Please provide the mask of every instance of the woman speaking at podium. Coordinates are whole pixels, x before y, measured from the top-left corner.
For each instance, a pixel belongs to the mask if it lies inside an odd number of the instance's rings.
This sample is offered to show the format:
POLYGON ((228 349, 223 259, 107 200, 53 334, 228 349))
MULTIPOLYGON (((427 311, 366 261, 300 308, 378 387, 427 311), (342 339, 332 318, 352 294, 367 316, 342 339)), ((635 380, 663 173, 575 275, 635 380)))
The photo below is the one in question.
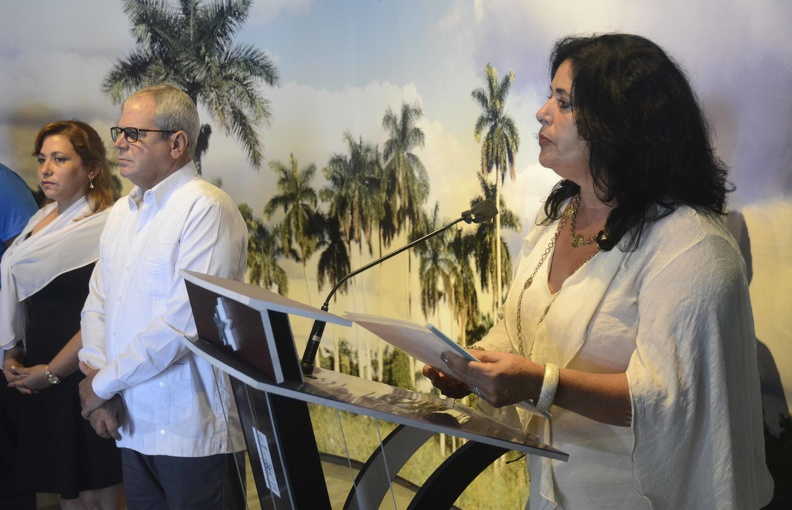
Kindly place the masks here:
POLYGON ((567 463, 537 457, 530 459, 530 509, 756 509, 768 503, 773 492, 765 461, 753 323, 743 259, 722 220, 728 188, 725 166, 714 156, 705 121, 685 75, 657 44, 635 35, 610 34, 594 37, 566 38, 557 43, 550 58, 551 82, 547 102, 538 110, 540 162, 563 178, 551 192, 525 240, 516 275, 505 304, 503 318, 477 346, 476 363, 449 356, 446 367, 426 367, 424 373, 447 395, 459 397, 472 391, 496 407, 528 400, 553 417, 549 420, 522 414, 524 427, 571 455, 567 463))

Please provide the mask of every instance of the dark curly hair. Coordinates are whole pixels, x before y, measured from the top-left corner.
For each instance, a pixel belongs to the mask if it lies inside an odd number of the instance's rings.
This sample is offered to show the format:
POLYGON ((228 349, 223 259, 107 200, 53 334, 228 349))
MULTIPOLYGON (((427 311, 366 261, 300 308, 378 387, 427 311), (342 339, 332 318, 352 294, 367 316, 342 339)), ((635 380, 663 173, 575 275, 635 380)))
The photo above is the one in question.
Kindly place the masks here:
MULTIPOLYGON (((589 143, 589 164, 596 192, 601 200, 615 205, 606 222, 607 237, 598 241, 602 249, 609 250, 628 234, 621 248, 628 250, 637 248, 646 225, 671 213, 680 205, 724 215, 726 193, 734 189, 726 180, 727 168, 713 153, 708 127, 694 94, 682 70, 659 46, 643 37, 626 34, 607 34, 591 37, 568 37, 557 42, 550 58, 551 78, 565 60, 572 63, 573 80, 571 99, 579 135, 589 143)), ((563 201, 580 193, 579 186, 567 179, 557 184, 546 200, 544 209, 549 221, 560 218, 563 201)))

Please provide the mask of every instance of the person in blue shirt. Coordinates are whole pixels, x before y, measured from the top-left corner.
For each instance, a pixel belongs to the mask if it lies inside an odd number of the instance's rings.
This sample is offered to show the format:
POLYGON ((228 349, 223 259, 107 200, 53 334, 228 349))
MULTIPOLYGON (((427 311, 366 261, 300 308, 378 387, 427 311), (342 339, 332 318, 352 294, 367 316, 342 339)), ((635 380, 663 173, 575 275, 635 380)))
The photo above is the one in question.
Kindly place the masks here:
POLYGON ((29 218, 39 209, 30 190, 22 179, 12 170, 0 163, 0 257, 7 247, 19 233, 27 223, 29 218))
MULTIPOLYGON (((31 216, 38 210, 38 206, 25 182, 12 170, 0 163, 0 257, 18 234, 22 231, 31 216)), ((15 488, 12 480, 8 475, 13 473, 13 466, 7 465, 11 456, 7 454, 13 446, 15 439, 12 432, 9 428, 9 422, 5 414, 7 412, 6 401, 7 384, 4 377, 0 373, 0 459, 4 459, 0 464, 0 508, 14 508, 22 510, 35 510, 35 494, 31 492, 20 492, 15 488)))

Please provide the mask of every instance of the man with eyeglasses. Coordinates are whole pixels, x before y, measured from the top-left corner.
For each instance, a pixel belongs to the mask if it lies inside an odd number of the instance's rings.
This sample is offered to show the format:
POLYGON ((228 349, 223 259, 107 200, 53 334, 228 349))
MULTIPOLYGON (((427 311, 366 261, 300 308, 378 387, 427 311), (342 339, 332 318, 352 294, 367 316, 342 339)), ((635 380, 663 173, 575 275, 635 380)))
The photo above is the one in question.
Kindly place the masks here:
POLYGON ((144 88, 125 100, 117 127, 110 128, 121 174, 136 186, 113 206, 101 239, 99 260, 90 281, 90 292, 82 313, 82 348, 79 355, 86 378, 79 388, 85 418, 99 408, 112 410, 91 419, 98 433, 118 432, 128 509, 216 509, 224 507, 223 480, 232 453, 244 449, 227 377, 215 374, 207 362, 190 354, 176 330, 197 334, 180 269, 185 269, 241 280, 245 267, 247 230, 235 204, 223 191, 196 176, 192 160, 200 122, 194 102, 182 91, 168 85, 144 88), (109 405, 120 394, 126 412, 122 415, 109 405))

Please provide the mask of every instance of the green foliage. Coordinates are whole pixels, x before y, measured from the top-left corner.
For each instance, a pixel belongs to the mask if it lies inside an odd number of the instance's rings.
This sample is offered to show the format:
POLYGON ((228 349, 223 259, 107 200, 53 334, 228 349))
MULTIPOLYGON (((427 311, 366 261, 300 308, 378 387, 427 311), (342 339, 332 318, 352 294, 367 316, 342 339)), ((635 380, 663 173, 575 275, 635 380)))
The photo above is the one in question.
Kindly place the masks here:
MULTIPOLYGON (((318 241, 317 249, 322 249, 317 266, 317 281, 318 289, 322 291, 326 279, 333 286, 351 271, 349 251, 340 228, 338 218, 331 216, 320 215, 322 238, 318 241)), ((339 292, 346 292, 349 283, 345 282, 339 287, 339 292)))
POLYGON ((350 344, 344 339, 339 339, 339 368, 340 372, 347 374, 359 376, 360 374, 360 370, 358 360, 358 352, 352 350, 350 344))
POLYGON ((316 208, 318 200, 317 194, 310 184, 316 171, 316 167, 313 163, 300 170, 298 161, 291 153, 288 167, 277 160, 270 162, 270 168, 278 174, 277 188, 279 193, 272 197, 264 207, 264 213, 268 219, 278 210, 283 211, 284 217, 276 230, 278 234, 281 250, 285 253, 290 255, 304 266, 316 249, 318 244, 319 222, 316 208))
MULTIPOLYGON (((449 232, 445 231, 428 239, 415 247, 419 260, 419 271, 421 275, 421 308, 425 318, 436 311, 438 304, 442 301, 448 300, 453 291, 453 284, 452 279, 454 271, 454 262, 447 248, 447 243, 449 232)), ((435 203, 431 216, 422 215, 413 234, 416 239, 441 227, 442 223, 439 217, 439 204, 435 203)))
POLYGON ((344 138, 348 150, 347 154, 334 154, 323 172, 329 184, 320 191, 320 198, 328 204, 328 216, 338 219, 339 229, 345 242, 349 245, 356 243, 359 249, 366 243, 370 254, 372 253, 372 232, 375 221, 380 215, 381 203, 378 199, 381 182, 381 162, 378 148, 359 139, 356 142, 350 133, 345 133, 344 138))
MULTIPOLYGON (((261 84, 275 85, 279 82, 277 70, 267 54, 251 45, 233 45, 233 37, 247 18, 253 0, 229 0, 204 4, 198 0, 181 0, 176 8, 161 0, 122 0, 123 7, 132 25, 132 33, 137 46, 127 57, 117 61, 103 81, 102 88, 117 104, 129 93, 145 86, 163 83, 172 83, 186 92, 194 102, 203 104, 228 135, 235 137, 243 146, 253 167, 259 168, 263 161, 262 146, 255 128, 270 118, 269 101, 258 92, 261 84)), ((208 124, 201 127, 196 145, 195 161, 200 174, 201 169, 200 160, 207 148, 211 130, 208 124)))
POLYGON ((477 312, 466 330, 467 345, 471 345, 481 340, 489 331, 493 327, 494 323, 491 315, 477 312))
POLYGON ((334 369, 335 358, 334 353, 329 349, 321 345, 318 351, 319 366, 324 369, 334 369))
POLYGON ((288 291, 288 278, 284 269, 278 264, 277 260, 282 254, 276 239, 259 219, 255 217, 250 207, 243 202, 239 207, 240 212, 246 224, 249 235, 247 257, 248 279, 253 284, 262 285, 267 288, 276 288, 278 293, 285 295, 288 291))
MULTIPOLYGON (((497 264, 495 262, 495 247, 496 227, 492 222, 485 222, 477 225, 473 245, 473 255, 475 259, 480 285, 483 290, 488 290, 491 281, 496 281, 497 264)), ((507 208, 502 196, 498 205, 501 227, 515 231, 520 231, 521 225, 518 217, 514 212, 507 208)), ((501 237, 501 268, 502 290, 507 290, 511 280, 512 271, 511 258, 507 246, 501 237)), ((483 201, 490 200, 494 202, 496 195, 495 185, 487 182, 483 174, 479 173, 478 178, 482 194, 474 198, 470 203, 472 207, 483 201)))
POLYGON ((384 144, 383 155, 385 162, 382 187, 384 204, 389 214, 382 218, 380 228, 385 244, 389 244, 394 235, 399 234, 405 226, 413 227, 418 220, 421 208, 427 199, 429 191, 429 181, 427 172, 421 160, 413 151, 424 146, 425 137, 423 131, 415 124, 422 115, 420 106, 403 103, 398 115, 388 108, 381 123, 388 133, 388 138, 384 144))
POLYGON ((472 96, 483 110, 476 122, 474 132, 476 139, 480 141, 484 133, 481 151, 481 173, 489 173, 493 168, 499 172, 498 178, 503 182, 508 169, 513 180, 515 178, 514 161, 520 142, 519 133, 514 122, 505 112, 505 103, 515 75, 511 72, 504 76, 502 80, 498 80, 497 71, 488 63, 485 68, 486 82, 486 87, 477 89, 472 92, 472 96))
POLYGON ((383 382, 395 386, 406 389, 413 390, 412 380, 410 372, 410 359, 408 355, 399 349, 392 349, 389 354, 385 357, 383 368, 383 382))

